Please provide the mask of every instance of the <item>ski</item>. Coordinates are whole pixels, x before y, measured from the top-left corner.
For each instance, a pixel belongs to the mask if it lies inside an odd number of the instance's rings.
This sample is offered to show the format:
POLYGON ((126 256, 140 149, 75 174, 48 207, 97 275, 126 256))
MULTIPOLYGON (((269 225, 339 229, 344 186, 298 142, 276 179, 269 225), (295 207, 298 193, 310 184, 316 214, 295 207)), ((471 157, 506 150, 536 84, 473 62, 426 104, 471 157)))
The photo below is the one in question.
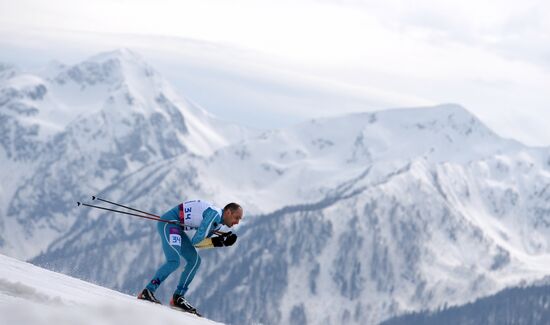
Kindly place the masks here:
POLYGON ((187 313, 195 315, 199 317, 204 317, 197 311, 192 311, 186 310, 182 308, 175 306, 170 305, 170 308, 178 311, 187 313))

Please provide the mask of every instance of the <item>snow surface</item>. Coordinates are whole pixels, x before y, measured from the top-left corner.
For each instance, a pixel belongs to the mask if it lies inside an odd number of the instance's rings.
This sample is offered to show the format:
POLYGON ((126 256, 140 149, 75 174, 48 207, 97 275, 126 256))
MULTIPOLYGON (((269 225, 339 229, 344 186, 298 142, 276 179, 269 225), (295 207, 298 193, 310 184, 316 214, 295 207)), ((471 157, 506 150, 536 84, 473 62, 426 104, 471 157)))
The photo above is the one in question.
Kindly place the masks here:
POLYGON ((140 301, 133 297, 80 280, 35 266, 0 254, 0 324, 30 324, 34 325, 45 324, 67 325, 82 324, 191 324, 195 325, 220 324, 210 320, 146 302, 140 301))

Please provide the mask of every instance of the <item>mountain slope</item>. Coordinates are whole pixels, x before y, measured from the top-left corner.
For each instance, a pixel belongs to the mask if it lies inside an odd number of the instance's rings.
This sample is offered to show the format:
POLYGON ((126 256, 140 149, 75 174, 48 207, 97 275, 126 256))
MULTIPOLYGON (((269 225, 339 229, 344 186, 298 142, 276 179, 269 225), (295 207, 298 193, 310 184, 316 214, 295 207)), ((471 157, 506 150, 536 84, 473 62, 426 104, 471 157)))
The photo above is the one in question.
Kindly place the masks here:
POLYGON ((494 295, 480 299, 474 302, 461 306, 446 308, 433 312, 420 312, 402 316, 384 322, 380 325, 397 325, 416 324, 420 325, 455 324, 482 324, 495 325, 502 324, 519 325, 546 324, 550 323, 550 285, 535 285, 527 287, 508 288, 494 295))
POLYGON ((64 275, 46 270, 0 254, 0 322, 4 324, 109 324, 132 323, 165 324, 171 323, 184 324, 219 324, 209 320, 161 306, 138 300, 136 298, 64 275))
MULTIPOLYGON (((222 309, 210 309, 214 318, 223 317, 216 310, 225 311, 231 322, 237 324, 253 316, 265 322, 286 323, 297 317, 310 323, 338 324, 343 323, 373 324, 404 311, 431 308, 445 304, 460 304, 518 283, 523 280, 529 282, 548 274, 548 227, 540 225, 539 220, 547 220, 544 214, 531 215, 528 219, 531 228, 523 233, 521 227, 511 227, 499 235, 510 238, 537 238, 536 243, 545 246, 543 251, 528 253, 533 245, 505 245, 501 237, 493 237, 492 228, 480 227, 478 222, 496 220, 472 209, 466 214, 452 205, 438 190, 431 171, 439 169, 420 160, 384 177, 372 179, 369 175, 357 181, 347 193, 348 198, 328 198, 313 205, 288 208, 257 219, 243 230, 239 245, 225 253, 219 252, 214 259, 217 263, 205 275, 201 286, 195 288, 201 298, 197 302, 213 307, 223 305, 222 309), (243 297, 247 313, 231 313, 231 308, 222 300, 222 294, 243 297), (207 288, 220 272, 226 274, 216 290, 207 288), (268 311, 260 309, 264 301, 274 308, 268 311)), ((475 178, 466 180, 471 189, 482 190, 471 185, 482 182, 475 178)), ((443 194, 456 190, 446 184, 441 186, 443 194)), ((504 195, 496 194, 496 200, 505 199, 504 195)), ((545 199, 536 203, 548 207, 545 199)), ((522 208, 530 211, 529 203, 522 208)))

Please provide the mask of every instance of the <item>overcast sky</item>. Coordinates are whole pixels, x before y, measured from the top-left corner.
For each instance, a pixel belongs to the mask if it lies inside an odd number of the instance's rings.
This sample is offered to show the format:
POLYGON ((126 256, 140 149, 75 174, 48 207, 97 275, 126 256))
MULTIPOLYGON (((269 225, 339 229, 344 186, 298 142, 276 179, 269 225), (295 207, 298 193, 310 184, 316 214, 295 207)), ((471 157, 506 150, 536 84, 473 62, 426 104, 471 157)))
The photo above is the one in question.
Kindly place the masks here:
POLYGON ((25 66, 39 65, 53 58, 73 64, 99 51, 113 50, 122 46, 135 50, 164 75, 185 95, 220 117, 256 127, 281 127, 308 118, 398 107, 428 105, 450 102, 461 104, 480 118, 498 133, 534 145, 550 145, 550 133, 546 131, 550 113, 550 2, 529 0, 515 1, 441 1, 281 0, 275 1, 253 0, 205 0, 195 1, 173 0, 85 0, 16 1, 0 0, 0 60, 25 66))

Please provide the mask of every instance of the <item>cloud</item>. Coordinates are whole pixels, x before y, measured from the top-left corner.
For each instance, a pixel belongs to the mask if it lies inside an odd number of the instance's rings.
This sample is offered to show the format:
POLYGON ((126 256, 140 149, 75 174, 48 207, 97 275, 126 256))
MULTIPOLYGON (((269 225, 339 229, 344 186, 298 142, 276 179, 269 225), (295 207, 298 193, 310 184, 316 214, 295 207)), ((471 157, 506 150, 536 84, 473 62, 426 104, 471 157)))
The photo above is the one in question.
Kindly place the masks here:
POLYGON ((494 0, 477 2, 460 0, 444 1, 423 0, 411 2, 404 0, 371 1, 367 0, 320 0, 319 3, 328 3, 351 7, 368 15, 375 18, 388 29, 401 34, 408 38, 415 38, 419 41, 428 41, 439 46, 458 43, 464 46, 480 48, 496 53, 507 58, 539 64, 547 68, 550 63, 548 56, 550 52, 550 2, 542 0, 532 0, 520 1, 510 0, 498 1, 494 0))
POLYGON ((420 1, 390 0, 386 1, 238 0, 230 2, 218 0, 98 1, 67 0, 43 1, 0 2, 0 58, 12 62, 55 58, 73 63, 101 51, 108 51, 124 46, 139 51, 185 94, 217 115, 265 127, 282 126, 306 118, 369 110, 447 102, 462 104, 501 134, 534 144, 550 144, 550 136, 543 132, 538 121, 550 118, 550 95, 547 90, 550 79, 549 5, 543 1, 527 0, 520 3, 512 0, 475 2, 455 1, 420 1), (528 122, 528 128, 514 125, 519 120, 528 122))

